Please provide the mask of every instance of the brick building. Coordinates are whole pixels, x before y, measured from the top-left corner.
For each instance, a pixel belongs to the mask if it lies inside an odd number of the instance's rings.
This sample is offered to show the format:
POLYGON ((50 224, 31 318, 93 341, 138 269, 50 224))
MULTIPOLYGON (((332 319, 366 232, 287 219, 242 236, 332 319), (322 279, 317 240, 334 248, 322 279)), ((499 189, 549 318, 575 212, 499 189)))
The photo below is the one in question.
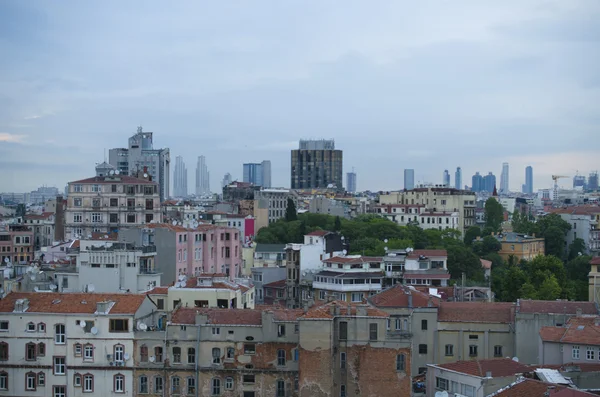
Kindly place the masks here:
POLYGON ((7 260, 13 264, 26 263, 34 259, 34 233, 27 226, 19 225, 0 225, 0 255, 3 265, 7 263, 7 260))

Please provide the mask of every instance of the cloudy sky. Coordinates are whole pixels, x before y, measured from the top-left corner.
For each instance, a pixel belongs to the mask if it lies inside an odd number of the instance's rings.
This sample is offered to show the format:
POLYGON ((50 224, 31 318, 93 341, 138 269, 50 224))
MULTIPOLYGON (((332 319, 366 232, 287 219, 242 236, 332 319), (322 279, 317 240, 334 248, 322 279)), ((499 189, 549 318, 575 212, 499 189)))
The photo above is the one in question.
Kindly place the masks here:
POLYGON ((356 168, 359 189, 390 189, 402 187, 403 168, 415 168, 417 181, 441 183, 443 170, 462 166, 464 184, 475 171, 500 173, 502 161, 511 163, 510 188, 520 191, 526 165, 533 165, 535 189, 551 186, 550 174, 574 175, 600 169, 600 3, 596 0, 515 0, 323 1, 319 0, 198 2, 130 1, 41 1, 3 0, 0 7, 0 191, 29 191, 43 184, 62 188, 69 181, 93 175, 95 163, 103 160, 105 149, 125 146, 138 125, 155 133, 155 147, 170 147, 172 158, 184 156, 191 184, 197 155, 205 154, 211 174, 211 186, 216 189, 226 171, 241 179, 243 162, 273 161, 273 185, 289 186, 290 152, 300 138, 335 138, 337 148, 344 150, 344 171, 356 168))

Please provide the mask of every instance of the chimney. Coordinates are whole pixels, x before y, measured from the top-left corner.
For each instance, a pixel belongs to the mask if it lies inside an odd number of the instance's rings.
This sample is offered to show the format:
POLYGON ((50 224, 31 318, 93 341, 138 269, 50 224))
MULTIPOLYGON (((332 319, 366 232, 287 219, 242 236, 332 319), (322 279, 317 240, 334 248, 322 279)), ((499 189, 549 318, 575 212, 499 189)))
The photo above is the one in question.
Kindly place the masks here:
POLYGON ((576 310, 576 315, 577 317, 581 317, 582 315, 582 310, 579 306, 576 310))
POLYGON ((65 216, 63 196, 60 195, 56 197, 55 227, 54 232, 54 241, 65 241, 65 216))
POLYGON ((428 307, 433 307, 433 297, 431 296, 429 296, 428 303, 428 307))

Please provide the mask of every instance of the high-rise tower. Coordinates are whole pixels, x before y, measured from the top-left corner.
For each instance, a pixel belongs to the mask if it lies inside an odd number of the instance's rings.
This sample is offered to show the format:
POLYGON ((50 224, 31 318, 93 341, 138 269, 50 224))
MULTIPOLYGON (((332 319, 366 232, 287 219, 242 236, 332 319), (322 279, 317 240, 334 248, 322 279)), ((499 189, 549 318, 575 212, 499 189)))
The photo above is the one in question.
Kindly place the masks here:
POLYGON ((172 194, 176 197, 186 197, 188 193, 187 188, 187 169, 184 162, 182 156, 177 156, 176 159, 174 169, 173 182, 174 189, 172 194))
POLYGON ((446 169, 443 174, 443 183, 446 187, 450 187, 450 175, 448 170, 446 169))
POLYGON ((506 194, 509 192, 509 164, 505 162, 502 166, 502 171, 500 181, 500 192, 506 194))
POLYGON ((356 182, 357 174, 356 174, 353 169, 352 171, 347 173, 346 191, 350 193, 355 193, 356 191, 356 182))
POLYGON ((196 196, 200 196, 210 194, 210 189, 209 172, 207 167, 206 162, 205 156, 201 155, 197 159, 195 191, 196 196))
POLYGON ((532 194, 533 192, 533 169, 531 166, 527 166, 525 170, 525 179, 524 192, 522 193, 528 194, 532 194))
POLYGON ((303 189, 326 188, 330 186, 334 186, 339 190, 343 189, 342 181, 343 169, 343 154, 342 150, 336 150, 334 140, 300 140, 298 149, 291 150, 291 189, 303 189))
POLYGON ((404 189, 406 190, 410 190, 414 189, 415 182, 414 175, 414 169, 404 169, 404 189))
POLYGON ((462 171, 461 167, 457 167, 455 174, 455 188, 460 190, 461 188, 462 190, 462 171))

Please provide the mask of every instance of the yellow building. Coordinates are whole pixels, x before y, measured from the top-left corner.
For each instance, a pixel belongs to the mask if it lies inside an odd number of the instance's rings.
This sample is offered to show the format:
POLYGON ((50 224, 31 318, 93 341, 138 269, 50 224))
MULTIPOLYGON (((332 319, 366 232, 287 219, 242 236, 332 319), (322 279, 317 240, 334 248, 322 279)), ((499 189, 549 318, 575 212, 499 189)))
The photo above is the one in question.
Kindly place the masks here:
POLYGON ((600 257, 594 257, 590 262, 591 267, 589 275, 589 301, 594 302, 600 304, 600 257))
POLYGON ((529 261, 535 258, 536 256, 545 254, 545 240, 542 238, 536 238, 535 235, 531 236, 511 232, 507 233, 501 233, 493 235, 501 244, 501 249, 498 253, 504 260, 508 260, 510 256, 514 256, 515 260, 519 260, 524 259, 529 261))

